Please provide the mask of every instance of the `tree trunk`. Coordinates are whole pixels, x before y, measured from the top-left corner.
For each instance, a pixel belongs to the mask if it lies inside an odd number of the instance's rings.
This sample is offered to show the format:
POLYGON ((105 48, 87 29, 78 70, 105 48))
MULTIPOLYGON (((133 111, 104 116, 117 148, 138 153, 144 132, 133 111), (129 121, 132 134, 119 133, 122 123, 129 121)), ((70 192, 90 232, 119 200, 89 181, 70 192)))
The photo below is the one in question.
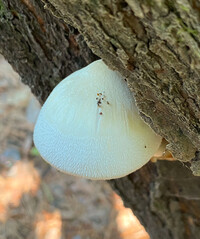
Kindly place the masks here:
POLYGON ((134 173, 121 179, 108 181, 118 191, 127 206, 131 208, 149 233, 152 239, 169 238, 182 239, 187 238, 198 239, 200 235, 200 179, 194 176, 188 168, 191 163, 191 169, 195 175, 200 175, 200 77, 200 30, 199 26, 200 10, 200 2, 196 0, 147 0, 143 1, 129 0, 86 1, 74 0, 44 0, 44 2, 33 0, 0 0, 0 51, 12 65, 21 76, 24 83, 29 85, 32 91, 42 103, 58 82, 72 72, 100 57, 112 68, 118 70, 127 78, 130 89, 134 92, 142 117, 155 131, 168 140, 168 147, 176 158, 183 162, 164 162, 150 163, 134 173))
POLYGON ((71 73, 85 66, 98 58, 91 51, 87 46, 82 37, 75 28, 68 25, 62 21, 52 16, 49 11, 44 11, 44 4, 40 1, 17 0, 5 1, 0 0, 0 51, 14 68, 20 75, 23 83, 28 84, 33 93, 42 104, 44 102, 49 94, 58 82, 71 73))

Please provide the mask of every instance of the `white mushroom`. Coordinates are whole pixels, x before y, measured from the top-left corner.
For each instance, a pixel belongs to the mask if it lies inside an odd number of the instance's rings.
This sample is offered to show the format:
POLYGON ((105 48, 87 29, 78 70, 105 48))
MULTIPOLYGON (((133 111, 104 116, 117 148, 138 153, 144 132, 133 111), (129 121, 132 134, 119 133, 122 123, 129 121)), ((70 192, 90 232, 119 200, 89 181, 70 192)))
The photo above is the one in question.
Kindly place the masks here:
POLYGON ((34 142, 41 155, 46 161, 59 170, 66 173, 92 179, 110 179, 122 177, 131 173, 146 164, 157 150, 161 142, 161 137, 155 134, 151 128, 142 120, 138 113, 133 96, 123 78, 119 73, 112 70, 107 67, 101 59, 72 74, 59 83, 52 92, 44 104, 40 112, 34 131, 34 142))

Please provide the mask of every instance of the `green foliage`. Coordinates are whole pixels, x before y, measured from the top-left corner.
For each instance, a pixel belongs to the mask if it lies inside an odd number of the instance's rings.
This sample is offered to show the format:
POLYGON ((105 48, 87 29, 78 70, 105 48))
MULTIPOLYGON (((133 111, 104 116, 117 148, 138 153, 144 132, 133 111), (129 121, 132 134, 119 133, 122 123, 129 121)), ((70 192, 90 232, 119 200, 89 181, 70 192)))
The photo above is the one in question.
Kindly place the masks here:
POLYGON ((35 147, 32 147, 30 151, 31 156, 39 156, 40 155, 38 151, 35 147))

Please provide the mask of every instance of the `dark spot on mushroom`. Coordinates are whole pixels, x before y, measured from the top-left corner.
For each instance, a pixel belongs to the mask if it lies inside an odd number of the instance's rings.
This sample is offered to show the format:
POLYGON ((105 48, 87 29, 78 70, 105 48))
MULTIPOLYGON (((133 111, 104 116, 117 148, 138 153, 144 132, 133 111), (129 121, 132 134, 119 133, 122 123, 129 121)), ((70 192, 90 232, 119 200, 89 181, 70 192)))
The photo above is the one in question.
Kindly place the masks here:
POLYGON ((108 104, 110 104, 108 100, 107 103, 108 104))
POLYGON ((97 103, 98 106, 100 107, 102 103, 100 98, 97 103))
POLYGON ((98 114, 102 115, 104 113, 101 112, 98 114))
POLYGON ((144 147, 147 148, 146 144, 144 147))

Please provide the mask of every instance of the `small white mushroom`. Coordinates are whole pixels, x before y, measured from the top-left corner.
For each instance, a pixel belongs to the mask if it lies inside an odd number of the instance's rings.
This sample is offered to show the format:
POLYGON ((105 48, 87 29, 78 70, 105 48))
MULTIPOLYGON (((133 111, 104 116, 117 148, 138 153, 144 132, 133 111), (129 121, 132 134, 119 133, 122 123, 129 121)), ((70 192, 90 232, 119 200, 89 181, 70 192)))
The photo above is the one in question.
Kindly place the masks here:
POLYGON ((161 137, 155 134, 151 128, 142 120, 138 113, 133 96, 123 78, 119 73, 112 70, 107 67, 101 59, 72 74, 59 83, 52 92, 44 104, 40 112, 34 131, 34 142, 41 155, 46 161, 59 170, 66 173, 92 179, 110 179, 122 177, 131 173, 146 164, 157 150, 161 142, 161 137))

